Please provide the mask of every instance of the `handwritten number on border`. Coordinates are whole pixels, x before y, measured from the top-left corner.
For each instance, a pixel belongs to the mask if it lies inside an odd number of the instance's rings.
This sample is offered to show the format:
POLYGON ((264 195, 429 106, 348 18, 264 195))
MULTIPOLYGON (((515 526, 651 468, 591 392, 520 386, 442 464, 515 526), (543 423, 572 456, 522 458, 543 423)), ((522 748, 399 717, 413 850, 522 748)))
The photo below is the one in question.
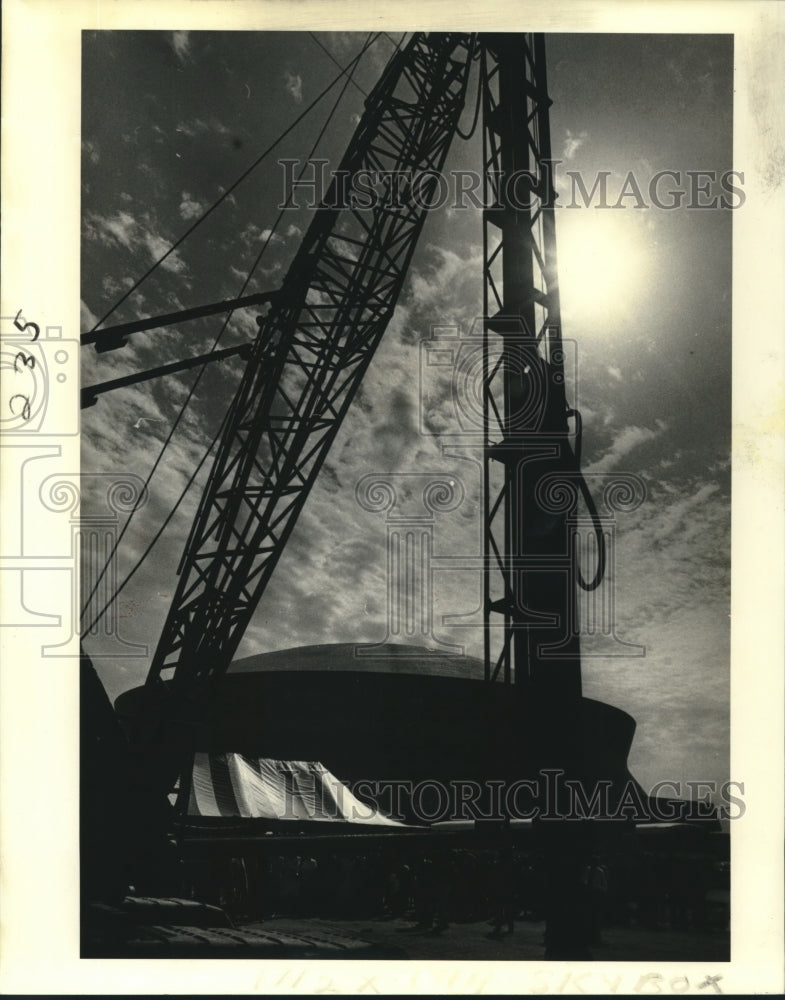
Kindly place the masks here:
POLYGON ((31 338, 31 342, 35 342, 38 338, 40 334, 40 327, 35 322, 28 322, 24 320, 24 317, 21 317, 21 308, 14 319, 14 324, 16 328, 23 332, 30 328, 34 329, 34 333, 31 338), (22 322, 20 324, 20 317, 22 318, 22 322))
MULTIPOLYGON (((9 409, 14 416, 21 416, 24 421, 30 420, 31 404, 30 397, 20 393, 16 393, 9 400, 9 409), (24 402, 21 409, 17 412, 14 407, 15 399, 20 399, 24 402)), ((35 342, 40 335, 40 328, 37 323, 24 320, 21 308, 13 321, 15 327, 22 332, 32 329, 31 342, 35 342)), ((14 362, 14 372, 18 374, 20 370, 18 366, 21 359, 22 366, 32 371, 35 367, 35 357, 20 351, 16 355, 14 362)))
POLYGON ((14 400, 19 399, 24 400, 24 404, 20 412, 23 420, 27 421, 30 417, 31 410, 30 409, 30 401, 29 397, 22 394, 14 394, 9 401, 9 407, 13 415, 16 416, 21 415, 14 411, 14 400))
POLYGON ((18 372, 19 370, 17 366, 20 359, 21 359, 23 365, 33 370, 35 366, 35 357, 31 355, 26 355, 21 351, 16 354, 14 365, 14 371, 18 372))

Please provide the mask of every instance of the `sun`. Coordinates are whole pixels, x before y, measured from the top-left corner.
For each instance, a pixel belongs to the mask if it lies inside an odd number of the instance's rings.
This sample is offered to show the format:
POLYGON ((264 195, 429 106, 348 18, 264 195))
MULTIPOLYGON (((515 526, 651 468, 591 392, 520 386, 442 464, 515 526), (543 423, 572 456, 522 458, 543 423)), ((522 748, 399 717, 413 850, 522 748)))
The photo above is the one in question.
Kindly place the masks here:
POLYGON ((605 332, 613 332, 634 309, 634 303, 643 294, 649 258, 642 219, 630 209, 584 209, 562 210, 556 214, 557 259, 562 317, 569 322, 600 324, 605 332))

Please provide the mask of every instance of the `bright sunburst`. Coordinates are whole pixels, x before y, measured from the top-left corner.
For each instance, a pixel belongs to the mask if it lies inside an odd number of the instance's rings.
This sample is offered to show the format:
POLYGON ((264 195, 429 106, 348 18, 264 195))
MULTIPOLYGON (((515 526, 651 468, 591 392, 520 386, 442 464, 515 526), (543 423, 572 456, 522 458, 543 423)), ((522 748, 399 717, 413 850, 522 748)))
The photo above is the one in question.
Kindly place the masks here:
POLYGON ((631 210, 586 209, 557 211, 556 220, 557 254, 562 314, 567 321, 599 323, 607 333, 615 328, 642 294, 649 257, 640 219, 631 210))

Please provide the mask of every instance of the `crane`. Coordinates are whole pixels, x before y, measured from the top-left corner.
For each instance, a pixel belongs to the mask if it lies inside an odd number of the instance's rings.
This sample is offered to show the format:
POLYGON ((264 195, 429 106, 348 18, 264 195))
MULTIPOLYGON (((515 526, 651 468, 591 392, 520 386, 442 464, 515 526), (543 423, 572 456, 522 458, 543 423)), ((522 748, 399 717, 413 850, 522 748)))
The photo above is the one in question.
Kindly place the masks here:
MULTIPOLYGON (((539 663, 535 648, 544 640, 526 617, 551 613, 566 621, 571 584, 559 570, 549 575, 522 569, 531 541, 520 514, 544 470, 570 469, 555 250, 554 207, 544 40, 541 35, 419 34, 396 54, 365 103, 365 112, 278 292, 247 301, 269 300, 269 314, 259 318, 259 336, 244 349, 247 361, 179 568, 179 581, 147 679, 152 690, 171 677, 171 691, 186 700, 226 672, 391 317, 463 108, 471 60, 480 61, 483 118, 484 266, 485 555, 484 587, 486 676, 536 687, 554 683, 561 708, 580 699, 580 664, 576 638, 571 638, 558 661, 539 663), (388 185, 385 196, 368 209, 341 197, 338 179, 354 177, 371 171, 388 185), (529 179, 527 205, 505 180, 510 176, 529 179), (406 176, 426 178, 421 192, 397 182, 406 176), (492 619, 502 620, 500 647, 494 649, 492 619), (502 468, 500 485, 494 483, 495 466, 502 468)), ((150 326, 154 321, 90 333, 82 339, 105 351, 127 333, 150 326)), ((564 518, 556 528, 560 551, 540 554, 565 557, 564 518)), ((193 309, 187 316, 157 318, 160 323, 207 312, 193 309)), ((85 390, 91 403, 98 392, 85 390)))
MULTIPOLYGON (((541 764, 575 770, 580 760, 580 650, 576 631, 569 628, 577 579, 569 507, 553 512, 538 500, 544 478, 571 477, 584 488, 570 440, 561 333, 556 257, 545 46, 543 35, 417 33, 393 57, 366 102, 360 122, 279 290, 243 300, 268 306, 253 343, 242 348, 245 365, 181 561, 178 583, 146 681, 149 702, 137 738, 136 753, 147 780, 161 799, 186 777, 193 758, 194 736, 209 709, 215 687, 228 668, 392 316, 465 102, 470 67, 479 62, 483 120, 484 253, 483 408, 484 526, 483 614, 486 681, 514 684, 522 713, 522 742, 541 764), (385 195, 367 207, 345 196, 340 180, 364 172, 385 184, 385 195), (504 181, 514 176, 527 181, 524 200, 504 181), (407 178, 424 179, 418 192, 407 178)), ((82 340, 101 350, 121 346, 126 335, 155 324, 155 320, 87 333, 82 340)), ((189 311, 189 315, 216 313, 237 306, 237 301, 189 311)), ((85 406, 112 385, 85 389, 85 406)))

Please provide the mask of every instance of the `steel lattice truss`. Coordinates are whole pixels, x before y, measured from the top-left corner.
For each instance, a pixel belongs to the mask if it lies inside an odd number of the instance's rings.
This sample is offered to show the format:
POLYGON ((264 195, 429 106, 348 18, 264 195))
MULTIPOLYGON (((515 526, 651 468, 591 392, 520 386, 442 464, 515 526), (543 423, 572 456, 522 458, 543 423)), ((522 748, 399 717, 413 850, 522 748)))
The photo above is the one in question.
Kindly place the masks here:
MULTIPOLYGON (((432 176, 415 191, 410 183, 400 184, 391 205, 383 198, 370 210, 344 203, 334 179, 290 268, 281 292, 264 321, 228 416, 228 421, 186 549, 177 589, 147 681, 153 683, 174 668, 175 689, 188 690, 225 672, 264 590, 336 434, 391 317, 437 180, 432 176)), ((360 171, 440 173, 464 103, 472 42, 470 35, 419 34, 394 57, 366 103, 366 109, 336 175, 351 179, 360 171)))
POLYGON ((485 199, 484 234, 484 506, 485 568, 484 573, 486 678, 520 682, 540 692, 551 684, 559 684, 561 699, 581 691, 577 636, 560 634, 560 628, 573 620, 574 580, 571 563, 572 538, 566 519, 553 516, 534 499, 543 477, 570 465, 555 244, 549 117, 543 36, 539 35, 492 35, 483 36, 482 61, 485 199), (548 647, 552 662, 545 666, 548 647))

